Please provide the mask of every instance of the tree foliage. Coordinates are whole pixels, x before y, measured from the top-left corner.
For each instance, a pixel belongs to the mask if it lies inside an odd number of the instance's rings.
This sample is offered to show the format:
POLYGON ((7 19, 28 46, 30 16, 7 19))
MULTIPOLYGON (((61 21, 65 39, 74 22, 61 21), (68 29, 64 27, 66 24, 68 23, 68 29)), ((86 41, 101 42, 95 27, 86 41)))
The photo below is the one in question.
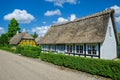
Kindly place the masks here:
POLYGON ((120 40, 120 33, 118 33, 118 37, 120 40))
POLYGON ((118 33, 119 42, 118 43, 118 47, 120 47, 120 33, 118 33))
POLYGON ((0 46, 4 46, 7 45, 9 40, 7 34, 1 34, 0 39, 0 46))
POLYGON ((20 29, 19 24, 15 18, 11 19, 9 24, 8 27, 8 33, 7 33, 9 38, 13 37, 17 32, 17 31, 20 32, 20 29))
POLYGON ((33 35, 32 33, 31 36, 33 36, 35 38, 39 37, 38 36, 38 35, 35 31, 33 35))

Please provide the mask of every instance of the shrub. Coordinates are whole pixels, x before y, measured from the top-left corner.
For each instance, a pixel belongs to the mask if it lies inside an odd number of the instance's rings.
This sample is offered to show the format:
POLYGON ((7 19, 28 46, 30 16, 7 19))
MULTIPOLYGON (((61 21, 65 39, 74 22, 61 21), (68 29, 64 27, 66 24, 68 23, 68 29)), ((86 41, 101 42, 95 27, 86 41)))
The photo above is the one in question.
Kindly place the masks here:
POLYGON ((0 47, 0 49, 11 52, 14 52, 15 50, 11 48, 7 47, 0 47))
POLYGON ((22 50, 21 53, 21 55, 34 58, 38 58, 40 55, 41 54, 36 51, 24 50, 22 50))
POLYGON ((41 52, 41 50, 40 46, 36 46, 28 45, 25 45, 21 46, 17 46, 16 51, 14 52, 19 53, 21 53, 21 50, 23 53, 23 50, 35 51, 39 53, 41 52))
POLYGON ((115 80, 120 80, 120 63, 115 61, 109 60, 95 59, 89 58, 79 57, 66 55, 60 54, 43 53, 42 53, 40 55, 41 60, 47 61, 57 65, 64 66, 69 68, 78 70, 86 72, 93 74, 102 76, 107 77, 109 77, 115 80))
POLYGON ((41 50, 40 46, 35 46, 29 45, 26 45, 22 46, 17 46, 15 53, 19 53, 24 56, 35 58, 38 58, 40 56, 41 50))
POLYGON ((16 53, 22 53, 20 52, 25 49, 24 48, 23 46, 17 46, 15 52, 16 53))

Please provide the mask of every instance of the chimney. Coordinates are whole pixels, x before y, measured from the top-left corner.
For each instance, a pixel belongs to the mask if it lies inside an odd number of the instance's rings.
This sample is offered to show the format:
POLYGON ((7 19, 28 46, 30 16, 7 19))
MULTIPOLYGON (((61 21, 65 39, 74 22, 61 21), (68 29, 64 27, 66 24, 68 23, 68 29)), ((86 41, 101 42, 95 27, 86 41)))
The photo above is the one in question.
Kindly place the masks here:
POLYGON ((17 31, 16 34, 19 34, 19 31, 17 31))

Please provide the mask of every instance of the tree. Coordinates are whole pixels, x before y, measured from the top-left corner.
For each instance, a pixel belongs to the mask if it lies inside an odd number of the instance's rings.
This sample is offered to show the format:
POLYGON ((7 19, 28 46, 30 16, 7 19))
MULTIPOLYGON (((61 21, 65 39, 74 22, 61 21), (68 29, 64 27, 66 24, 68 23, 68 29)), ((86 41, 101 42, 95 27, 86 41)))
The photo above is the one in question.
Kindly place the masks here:
POLYGON ((38 35, 35 31, 33 35, 32 33, 31 36, 33 36, 35 38, 39 37, 38 36, 38 35))
POLYGON ((6 46, 4 45, 8 44, 8 40, 9 42, 7 34, 1 34, 0 39, 0 46, 6 46))
POLYGON ((119 39, 118 43, 119 48, 120 46, 120 33, 118 33, 118 41, 119 39))
POLYGON ((9 24, 8 27, 8 33, 7 34, 10 39, 12 37, 18 32, 16 31, 20 32, 20 29, 19 24, 15 18, 11 19, 9 24))

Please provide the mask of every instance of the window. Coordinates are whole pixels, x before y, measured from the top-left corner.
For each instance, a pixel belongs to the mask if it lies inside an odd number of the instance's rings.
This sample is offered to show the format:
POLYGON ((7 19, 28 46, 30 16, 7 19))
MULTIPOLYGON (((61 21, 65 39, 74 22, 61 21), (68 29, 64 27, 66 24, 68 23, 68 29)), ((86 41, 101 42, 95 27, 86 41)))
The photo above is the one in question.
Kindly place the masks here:
POLYGON ((31 43, 33 40, 30 40, 31 43))
POLYGON ((90 55, 92 50, 91 45, 88 45, 88 55, 89 53, 90 55))
POLYGON ((79 46, 77 44, 76 48, 76 52, 79 53, 80 49, 79 51, 79 46))
POLYGON ((81 45, 80 48, 80 53, 83 53, 83 45, 81 45))
POLYGON ((49 46, 47 45, 45 45, 45 50, 49 50, 49 46))
POLYGON ((45 45, 41 45, 41 47, 44 47, 41 49, 45 50, 45 45))
POLYGON ((70 52, 72 52, 72 45, 68 46, 70 47, 70 52))
POLYGON ((112 37, 111 28, 110 26, 109 29, 109 36, 112 37))
POLYGON ((79 53, 83 53, 83 45, 77 45, 76 48, 76 52, 79 53))
POLYGON ((97 45, 91 44, 92 45, 87 45, 88 53, 89 54, 97 54, 97 45))
POLYGON ((70 51, 69 46, 69 45, 67 45, 67 52, 70 52, 69 49, 70 51))
POLYGON ((23 40, 23 42, 26 42, 26 40, 23 40))
POLYGON ((48 48, 48 45, 45 45, 45 50, 48 50, 49 46, 48 48))
POLYGON ((51 45, 51 51, 55 51, 56 50, 56 46, 55 45, 51 45))
POLYGON ((71 45, 67 45, 67 52, 72 52, 73 48, 73 46, 71 45))
POLYGON ((92 47, 93 54, 96 54, 96 46, 94 44, 92 47))

